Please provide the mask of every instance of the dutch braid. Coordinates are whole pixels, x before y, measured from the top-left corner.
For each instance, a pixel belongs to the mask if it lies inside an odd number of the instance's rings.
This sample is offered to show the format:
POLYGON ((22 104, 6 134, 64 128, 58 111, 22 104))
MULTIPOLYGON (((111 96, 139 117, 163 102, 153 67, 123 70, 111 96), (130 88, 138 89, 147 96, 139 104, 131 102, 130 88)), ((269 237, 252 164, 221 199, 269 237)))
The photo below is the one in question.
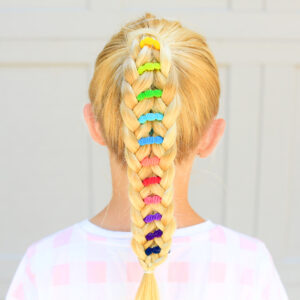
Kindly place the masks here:
POLYGON ((159 299, 157 284, 153 272, 156 267, 167 259, 176 225, 174 216, 173 189, 173 181, 175 173, 175 166, 174 161, 177 151, 176 138, 177 134, 176 121, 179 114, 181 103, 177 91, 177 80, 176 71, 172 64, 172 57, 169 47, 155 34, 150 31, 146 33, 137 34, 130 42, 130 48, 129 57, 124 61, 123 68, 124 75, 121 88, 121 99, 120 110, 123 122, 123 136, 125 147, 125 157, 127 164, 127 171, 129 183, 129 197, 131 205, 131 228, 133 235, 131 245, 142 267, 145 271, 136 296, 136 300, 159 299))

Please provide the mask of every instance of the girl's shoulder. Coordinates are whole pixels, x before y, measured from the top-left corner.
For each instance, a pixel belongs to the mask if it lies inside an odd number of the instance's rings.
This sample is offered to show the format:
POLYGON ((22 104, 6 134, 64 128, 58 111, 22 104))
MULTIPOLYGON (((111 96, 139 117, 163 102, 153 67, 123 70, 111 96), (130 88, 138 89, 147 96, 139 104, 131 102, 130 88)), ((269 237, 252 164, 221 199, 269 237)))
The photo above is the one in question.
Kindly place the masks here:
POLYGON ((64 265, 63 261, 68 259, 66 254, 70 251, 70 246, 74 243, 76 239, 78 240, 77 228, 77 224, 72 225, 64 228, 45 236, 42 238, 30 244, 23 255, 18 265, 11 282, 5 299, 25 299, 25 295, 30 295, 30 299, 39 299, 38 294, 37 284, 40 283, 40 278, 44 278, 46 280, 51 280, 51 271, 58 273, 61 273, 61 269, 57 268, 57 270, 53 269, 54 262, 61 262, 60 267, 64 265), (76 234, 77 238, 75 238, 76 234))
POLYGON ((218 224, 216 223, 214 227, 210 229, 209 236, 209 240, 211 244, 221 251, 224 251, 224 255, 228 255, 237 259, 239 257, 247 257, 249 258, 254 257, 258 262, 261 261, 272 259, 272 257, 268 248, 263 240, 255 236, 224 225, 218 224))
POLYGON ((74 234, 76 233, 77 229, 77 223, 73 224, 53 232, 37 240, 30 244, 27 250, 31 255, 36 254, 39 252, 41 252, 45 254, 47 251, 52 250, 59 247, 68 245, 74 241, 74 234))
POLYGON ((69 255, 75 247, 83 247, 83 242, 82 244, 84 238, 81 234, 79 229, 78 222, 53 232, 31 243, 27 248, 23 256, 22 260, 27 262, 30 267, 37 272, 42 271, 55 262, 67 258, 67 255, 69 255))

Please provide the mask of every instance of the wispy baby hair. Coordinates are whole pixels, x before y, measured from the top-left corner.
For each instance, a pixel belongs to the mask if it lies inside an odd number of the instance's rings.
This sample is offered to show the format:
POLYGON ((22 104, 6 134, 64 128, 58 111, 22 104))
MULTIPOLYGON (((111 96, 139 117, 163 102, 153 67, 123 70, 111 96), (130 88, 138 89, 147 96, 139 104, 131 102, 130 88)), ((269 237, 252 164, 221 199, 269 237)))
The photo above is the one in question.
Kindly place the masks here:
POLYGON ((127 168, 129 187, 130 212, 132 237, 131 246, 144 270, 144 274, 136 295, 136 300, 159 300, 158 288, 153 271, 166 260, 170 251, 173 233, 177 229, 174 216, 173 185, 176 164, 181 163, 186 159, 218 112, 220 90, 217 66, 203 36, 184 27, 177 21, 158 18, 148 12, 144 16, 123 26, 119 32, 113 36, 98 56, 96 61, 94 75, 90 84, 89 93, 94 112, 110 151, 114 154, 122 166, 127 168))

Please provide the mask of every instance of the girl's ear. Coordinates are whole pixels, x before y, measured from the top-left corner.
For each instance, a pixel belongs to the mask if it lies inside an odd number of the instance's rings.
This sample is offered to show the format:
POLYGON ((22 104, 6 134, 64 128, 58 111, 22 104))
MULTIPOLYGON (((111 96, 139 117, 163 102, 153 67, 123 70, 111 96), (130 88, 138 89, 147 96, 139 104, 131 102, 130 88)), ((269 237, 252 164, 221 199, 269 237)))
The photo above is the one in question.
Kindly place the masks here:
POLYGON ((89 103, 85 105, 83 110, 84 114, 84 118, 88 127, 90 134, 94 141, 100 144, 101 145, 106 145, 106 144, 99 126, 99 124, 95 119, 92 109, 91 103, 89 103))
POLYGON ((224 132, 226 123, 224 119, 215 119, 217 120, 213 120, 213 121, 200 140, 200 141, 197 148, 197 152, 196 152, 199 156, 203 158, 206 157, 211 154, 218 143, 224 132))

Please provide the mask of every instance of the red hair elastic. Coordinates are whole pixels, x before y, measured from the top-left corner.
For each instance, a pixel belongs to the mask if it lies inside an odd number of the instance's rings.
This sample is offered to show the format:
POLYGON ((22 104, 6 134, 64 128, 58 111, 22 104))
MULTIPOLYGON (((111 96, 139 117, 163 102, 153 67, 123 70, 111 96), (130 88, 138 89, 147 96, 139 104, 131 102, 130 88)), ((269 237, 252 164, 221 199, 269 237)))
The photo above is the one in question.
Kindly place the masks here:
POLYGON ((144 186, 147 186, 151 184, 160 183, 161 179, 161 177, 157 176, 153 176, 155 177, 149 177, 145 178, 142 182, 143 182, 144 186))

